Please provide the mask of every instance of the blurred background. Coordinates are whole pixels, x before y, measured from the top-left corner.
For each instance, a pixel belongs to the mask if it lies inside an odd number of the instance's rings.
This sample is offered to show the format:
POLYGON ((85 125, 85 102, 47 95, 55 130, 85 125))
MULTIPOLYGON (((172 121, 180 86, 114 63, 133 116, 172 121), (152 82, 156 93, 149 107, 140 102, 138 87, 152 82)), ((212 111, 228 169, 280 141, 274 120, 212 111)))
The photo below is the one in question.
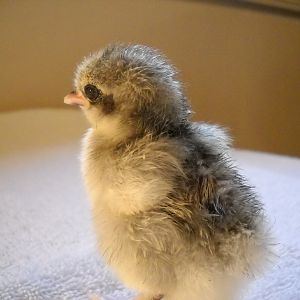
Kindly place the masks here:
POLYGON ((71 90, 73 73, 76 65, 84 56, 112 42, 118 41, 144 44, 161 49, 180 70, 180 77, 185 83, 186 91, 195 111, 194 119, 207 121, 224 125, 231 129, 237 147, 298 156, 300 152, 300 20, 298 1, 215 1, 145 0, 112 0, 108 1, 92 0, 60 0, 46 1, 29 0, 25 1, 0 1, 0 58, 1 62, 0 85, 1 92, 0 112, 37 108, 64 108, 63 96, 71 90), (276 7, 268 6, 270 2, 282 3, 276 7), (264 5, 256 5, 255 2, 260 2, 264 5))

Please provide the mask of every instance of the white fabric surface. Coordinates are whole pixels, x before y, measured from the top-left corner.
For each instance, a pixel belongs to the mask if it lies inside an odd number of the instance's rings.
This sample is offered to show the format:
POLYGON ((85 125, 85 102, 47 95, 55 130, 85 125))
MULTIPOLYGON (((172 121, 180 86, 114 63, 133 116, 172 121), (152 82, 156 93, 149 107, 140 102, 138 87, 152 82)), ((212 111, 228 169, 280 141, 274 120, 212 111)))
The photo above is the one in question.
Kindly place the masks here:
MULTIPOLYGON (((81 182, 78 157, 80 137, 87 126, 83 117, 77 110, 45 110, 41 109, 0 114, 0 135, 1 139, 0 152, 0 299, 6 300, 11 299, 88 299, 89 295, 97 294, 108 300, 128 300, 134 293, 123 287, 103 264, 95 249, 95 240, 91 224, 88 201, 81 182)), ((299 207, 300 183, 300 159, 262 153, 238 150, 232 152, 242 172, 250 179, 250 183, 255 185, 265 204, 266 210, 273 228, 274 235, 279 243, 278 250, 279 257, 273 269, 257 280, 249 287, 245 300, 300 300, 300 211, 299 207)))

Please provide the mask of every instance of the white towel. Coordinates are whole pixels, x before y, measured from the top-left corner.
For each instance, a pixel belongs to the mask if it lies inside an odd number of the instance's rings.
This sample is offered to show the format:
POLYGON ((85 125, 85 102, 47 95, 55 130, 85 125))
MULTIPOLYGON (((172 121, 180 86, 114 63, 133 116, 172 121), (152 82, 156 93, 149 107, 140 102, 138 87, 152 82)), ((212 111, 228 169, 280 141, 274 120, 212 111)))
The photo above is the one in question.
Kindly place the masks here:
MULTIPOLYGON (((95 241, 91 224, 88 201, 81 182, 78 159, 80 138, 86 125, 80 113, 74 110, 32 110, 0 114, 0 134, 1 138, 0 153, 0 299, 6 300, 63 299, 88 299, 93 295, 101 296, 106 300, 130 300, 134 293, 122 286, 103 263, 96 250, 95 241)), ((248 151, 233 151, 234 156, 243 172, 256 187, 265 204, 267 214, 273 226, 273 232, 279 244, 279 258, 274 268, 262 277, 257 279, 249 288, 245 300, 300 300, 300 294, 300 183, 300 159, 288 157, 248 151)))

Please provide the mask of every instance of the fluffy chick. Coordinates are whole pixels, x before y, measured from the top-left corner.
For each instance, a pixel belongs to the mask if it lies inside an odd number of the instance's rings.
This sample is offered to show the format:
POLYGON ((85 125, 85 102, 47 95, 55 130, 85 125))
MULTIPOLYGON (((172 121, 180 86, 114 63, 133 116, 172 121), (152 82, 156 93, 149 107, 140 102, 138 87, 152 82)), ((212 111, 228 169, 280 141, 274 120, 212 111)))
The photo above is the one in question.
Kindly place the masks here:
POLYGON ((82 171, 84 180, 92 205, 92 212, 100 249, 107 262, 127 286, 140 292, 138 299, 193 300, 216 300, 235 299, 241 286, 255 273, 267 258, 268 248, 262 204, 234 167, 229 157, 230 139, 225 131, 219 126, 190 122, 190 109, 175 69, 159 51, 145 46, 116 44, 85 58, 76 71, 74 83, 76 91, 65 97, 65 103, 79 105, 89 121, 91 126, 83 140, 82 151, 82 171))

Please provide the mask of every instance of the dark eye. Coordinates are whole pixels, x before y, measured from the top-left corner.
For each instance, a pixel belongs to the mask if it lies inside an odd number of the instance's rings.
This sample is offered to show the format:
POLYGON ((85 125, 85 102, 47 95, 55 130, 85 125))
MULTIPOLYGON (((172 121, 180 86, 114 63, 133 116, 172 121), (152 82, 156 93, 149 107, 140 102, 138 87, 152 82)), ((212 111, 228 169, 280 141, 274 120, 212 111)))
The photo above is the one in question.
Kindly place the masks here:
POLYGON ((92 104, 94 104, 98 102, 97 100, 102 93, 96 86, 89 84, 87 84, 84 88, 84 92, 86 96, 92 104))

